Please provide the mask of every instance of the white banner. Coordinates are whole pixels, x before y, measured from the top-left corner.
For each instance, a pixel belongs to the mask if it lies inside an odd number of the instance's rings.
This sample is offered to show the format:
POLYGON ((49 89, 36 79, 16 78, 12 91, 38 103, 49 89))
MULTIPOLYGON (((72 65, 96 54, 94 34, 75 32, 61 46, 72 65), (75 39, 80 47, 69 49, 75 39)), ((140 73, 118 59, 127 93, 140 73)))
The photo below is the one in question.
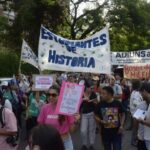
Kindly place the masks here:
POLYGON ((111 57, 112 65, 123 65, 127 64, 140 63, 150 64, 150 49, 146 49, 148 50, 143 50, 128 52, 112 52, 111 57))
POLYGON ((39 69, 38 64, 38 58, 37 57, 29 46, 24 39, 23 41, 21 55, 21 60, 25 62, 30 64, 39 69))
POLYGON ((52 70, 63 71, 78 72, 82 72, 101 73, 110 74, 111 67, 110 56, 110 48, 109 37, 108 28, 104 28, 104 29, 96 33, 92 36, 86 39, 80 40, 69 40, 56 35, 45 28, 41 27, 40 33, 39 48, 39 57, 38 55, 40 69, 43 70, 52 70))

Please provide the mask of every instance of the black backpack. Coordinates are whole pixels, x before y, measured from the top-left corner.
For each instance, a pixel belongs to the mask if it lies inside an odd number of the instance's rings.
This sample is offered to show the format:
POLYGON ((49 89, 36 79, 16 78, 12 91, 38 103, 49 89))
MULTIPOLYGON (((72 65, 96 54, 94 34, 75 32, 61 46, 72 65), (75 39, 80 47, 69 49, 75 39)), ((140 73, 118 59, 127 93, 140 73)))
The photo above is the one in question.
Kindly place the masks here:
POLYGON ((12 105, 13 111, 17 112, 16 111, 18 110, 19 106, 19 104, 16 100, 12 91, 11 92, 12 100, 10 100, 10 101, 12 105))

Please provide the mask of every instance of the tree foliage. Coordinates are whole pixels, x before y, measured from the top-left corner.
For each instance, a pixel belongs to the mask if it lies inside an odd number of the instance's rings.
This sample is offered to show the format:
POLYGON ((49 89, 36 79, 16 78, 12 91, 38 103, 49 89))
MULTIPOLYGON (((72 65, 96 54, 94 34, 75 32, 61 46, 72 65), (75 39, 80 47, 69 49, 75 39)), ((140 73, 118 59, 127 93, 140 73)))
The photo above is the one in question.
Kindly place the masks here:
POLYGON ((113 7, 109 9, 109 10, 107 14, 106 20, 110 25, 110 34, 111 44, 112 50, 119 51, 129 51, 133 50, 146 49, 150 48, 150 43, 149 39, 150 35, 150 24, 149 19, 150 21, 150 15, 149 11, 150 9, 150 5, 147 1, 141 0, 112 0, 111 6, 113 7))
POLYGON ((142 49, 146 49, 150 47, 150 43, 149 39, 150 35, 150 14, 149 12, 150 8, 150 4, 145 0, 106 0, 102 1, 96 0, 64 0, 67 5, 59 5, 63 2, 60 0, 20 0, 20 3, 17 3, 16 7, 13 7, 17 14, 17 16, 12 27, 9 29, 9 33, 7 37, 7 45, 11 45, 11 48, 16 48, 20 50, 22 38, 25 38, 33 49, 37 52, 38 43, 39 35, 39 31, 41 24, 42 24, 57 34, 61 35, 67 38, 76 39, 83 39, 96 32, 103 28, 104 26, 109 25, 110 27, 110 33, 111 49, 114 51, 126 51, 142 49), (88 6, 82 9, 82 12, 80 7, 84 5, 88 6))
POLYGON ((28 43, 29 43, 33 50, 35 50, 37 53, 39 35, 40 27, 42 24, 47 27, 51 29, 52 31, 56 32, 59 25, 63 23, 63 9, 57 4, 59 3, 49 3, 54 1, 53 0, 21 0, 20 3, 18 3, 14 9, 15 9, 17 16, 16 14, 16 18, 12 27, 10 28, 9 33, 10 36, 8 37, 9 45, 18 49, 19 51, 20 49, 23 37, 28 43))
POLYGON ((39 33, 41 24, 42 24, 53 32, 67 38, 74 39, 81 39, 85 38, 98 31, 107 25, 109 26, 111 47, 111 51, 130 51, 135 50, 146 49, 150 48, 150 14, 149 12, 150 8, 150 4, 145 0, 106 0, 102 1, 98 0, 19 0, 16 5, 12 5, 11 7, 16 13, 16 17, 12 27, 7 24, 7 19, 3 17, 0 17, 0 44, 4 45, 9 48, 9 51, 16 51, 18 56, 19 56, 21 48, 22 38, 24 38, 29 44, 33 50, 37 53, 39 37, 39 33), (81 8, 84 4, 85 6, 81 12, 81 8))

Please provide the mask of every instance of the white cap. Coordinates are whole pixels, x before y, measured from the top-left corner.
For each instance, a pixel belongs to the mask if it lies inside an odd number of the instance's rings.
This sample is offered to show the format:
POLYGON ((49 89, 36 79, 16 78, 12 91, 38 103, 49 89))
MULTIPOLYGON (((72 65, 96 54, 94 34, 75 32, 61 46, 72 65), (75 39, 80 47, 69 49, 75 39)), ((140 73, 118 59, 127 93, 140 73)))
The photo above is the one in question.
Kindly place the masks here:
POLYGON ((6 81, 2 81, 1 86, 8 86, 8 82, 6 81))

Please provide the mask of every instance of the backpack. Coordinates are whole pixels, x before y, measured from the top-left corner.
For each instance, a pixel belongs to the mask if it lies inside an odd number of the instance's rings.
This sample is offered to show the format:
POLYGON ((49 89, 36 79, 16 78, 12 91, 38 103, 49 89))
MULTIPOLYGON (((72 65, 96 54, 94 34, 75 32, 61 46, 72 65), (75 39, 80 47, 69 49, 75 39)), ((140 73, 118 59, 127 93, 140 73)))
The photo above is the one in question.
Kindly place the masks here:
POLYGON ((9 102, 11 102, 13 111, 17 111, 18 107, 19 109, 19 104, 16 100, 12 91, 11 90, 12 100, 9 102))

